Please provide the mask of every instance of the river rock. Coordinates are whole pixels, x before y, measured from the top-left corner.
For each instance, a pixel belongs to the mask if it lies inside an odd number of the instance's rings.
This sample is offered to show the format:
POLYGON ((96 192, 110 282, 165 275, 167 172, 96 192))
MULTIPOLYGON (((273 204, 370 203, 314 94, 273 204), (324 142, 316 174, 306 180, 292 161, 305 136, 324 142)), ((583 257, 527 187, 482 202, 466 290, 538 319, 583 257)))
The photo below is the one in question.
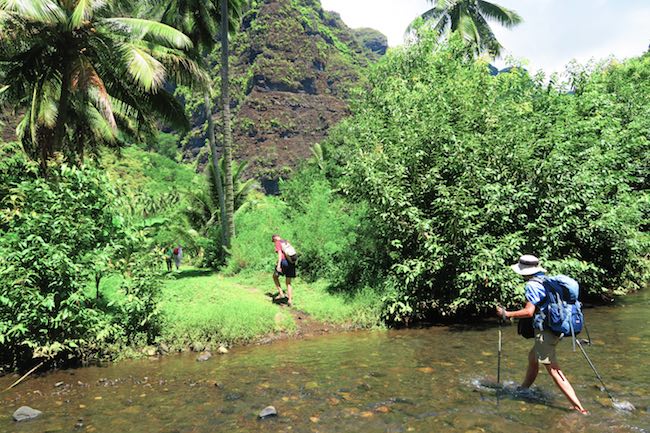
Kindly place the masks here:
POLYGON ((60 387, 64 385, 64 381, 58 381, 60 382, 56 382, 54 385, 55 388, 60 387))
POLYGON ((268 406, 262 410, 259 414, 259 418, 261 419, 265 419, 270 417, 277 416, 277 411, 274 406, 268 406))
POLYGON ((27 421, 39 417, 43 413, 40 411, 27 406, 22 406, 16 410, 13 414, 13 418, 15 422, 27 421))
POLYGON ((211 352, 207 351, 199 355, 196 359, 196 361, 201 362, 203 362, 209 360, 212 356, 211 352))
POLYGON ((158 353, 157 348, 152 346, 147 346, 141 351, 147 356, 152 357, 157 355, 158 353))
POLYGON ((220 354, 227 354, 229 352, 227 348, 224 346, 222 345, 221 344, 217 350, 217 352, 220 354))
POLYGON ((190 346, 191 350, 195 352, 201 352, 205 350, 205 344, 204 344, 200 342, 192 342, 190 346))

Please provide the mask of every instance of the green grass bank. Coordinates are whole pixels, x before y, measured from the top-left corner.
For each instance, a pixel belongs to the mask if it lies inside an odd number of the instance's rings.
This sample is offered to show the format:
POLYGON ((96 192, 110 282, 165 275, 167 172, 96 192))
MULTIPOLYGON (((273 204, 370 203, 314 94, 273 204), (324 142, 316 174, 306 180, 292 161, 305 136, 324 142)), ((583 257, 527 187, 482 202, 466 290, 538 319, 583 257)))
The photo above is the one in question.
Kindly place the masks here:
MULTIPOLYGON (((229 276, 209 270, 192 267, 188 267, 168 274, 163 284, 159 306, 162 317, 162 327, 159 338, 159 343, 164 343, 172 349, 181 349, 191 346, 206 346, 213 347, 219 344, 231 345, 251 343, 264 338, 285 334, 294 335, 300 328, 295 316, 307 317, 314 321, 340 328, 367 328, 378 326, 380 322, 380 309, 376 294, 369 292, 360 292, 354 295, 334 293, 329 292, 327 281, 307 282, 299 277, 294 282, 294 308, 273 303, 268 294, 276 292, 270 274, 254 273, 229 276)), ((102 296, 109 302, 123 295, 118 289, 121 277, 112 276, 103 280, 100 289, 102 296)))

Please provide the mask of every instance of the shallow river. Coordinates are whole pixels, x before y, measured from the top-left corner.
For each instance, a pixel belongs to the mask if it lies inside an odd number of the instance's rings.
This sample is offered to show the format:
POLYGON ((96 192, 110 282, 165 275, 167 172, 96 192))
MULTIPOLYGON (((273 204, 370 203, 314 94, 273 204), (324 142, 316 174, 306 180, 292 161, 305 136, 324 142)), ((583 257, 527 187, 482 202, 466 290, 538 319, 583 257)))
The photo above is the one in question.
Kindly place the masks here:
MULTIPOLYGON (((630 413, 615 410, 580 352, 572 352, 569 339, 560 343, 558 355, 562 367, 591 415, 583 416, 568 410, 568 404, 543 370, 531 393, 516 393, 515 384, 523 378, 529 342, 516 335, 515 326, 504 327, 502 373, 505 389, 497 393, 494 387, 497 363, 497 326, 493 323, 475 326, 436 327, 416 330, 358 332, 279 342, 270 345, 235 348, 228 355, 214 357, 206 362, 195 362, 196 354, 185 354, 151 360, 122 362, 115 365, 55 372, 26 381, 13 390, 0 395, 0 432, 132 432, 136 433, 235 432, 546 432, 650 432, 650 293, 630 297, 616 306, 587 309, 585 315, 594 346, 585 348, 615 398, 630 401, 638 408, 630 413), (14 424, 11 413, 24 404, 45 412, 39 419, 14 424), (257 414, 267 405, 274 405, 280 416, 258 421, 257 414)), ((14 376, 0 378, 2 390, 15 380, 14 376)))

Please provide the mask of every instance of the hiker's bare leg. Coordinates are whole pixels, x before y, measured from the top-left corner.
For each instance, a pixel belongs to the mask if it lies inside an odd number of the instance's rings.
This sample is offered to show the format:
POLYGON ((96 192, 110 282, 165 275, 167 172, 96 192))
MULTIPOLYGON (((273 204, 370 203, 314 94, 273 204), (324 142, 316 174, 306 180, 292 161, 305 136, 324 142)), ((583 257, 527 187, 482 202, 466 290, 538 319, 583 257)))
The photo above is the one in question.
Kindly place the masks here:
POLYGON ((286 277, 286 286, 288 297, 288 305, 291 306, 292 306, 293 303, 292 298, 292 292, 291 279, 290 277, 286 277))
POLYGON ((575 393, 573 388, 566 377, 560 369, 559 365, 556 363, 546 364, 545 366, 547 370, 553 379, 556 384, 560 389, 572 405, 574 409, 584 413, 585 411, 575 393))
POLYGON ((529 388, 534 382, 538 374, 539 368, 539 364, 535 350, 532 348, 529 353, 528 358, 528 365, 526 375, 524 380, 521 386, 524 388, 529 388))
POLYGON ((284 294, 280 284, 279 277, 279 276, 274 273, 273 276, 273 280, 275 284, 275 286, 279 293, 279 297, 284 297, 284 294))

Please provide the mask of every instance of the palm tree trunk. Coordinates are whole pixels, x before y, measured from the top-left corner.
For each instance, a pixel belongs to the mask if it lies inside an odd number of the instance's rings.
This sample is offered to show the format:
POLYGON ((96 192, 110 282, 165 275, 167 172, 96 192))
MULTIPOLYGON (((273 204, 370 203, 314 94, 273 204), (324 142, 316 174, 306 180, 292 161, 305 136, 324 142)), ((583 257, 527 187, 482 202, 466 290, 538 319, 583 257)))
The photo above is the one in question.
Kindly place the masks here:
POLYGON ((221 246, 227 246, 227 229, 226 212, 224 194, 220 171, 219 159, 216 146, 216 142, 214 130, 214 124, 212 116, 211 100, 209 88, 204 91, 204 100, 205 114, 207 118, 208 126, 208 138, 213 166, 215 174, 214 179, 218 197, 221 218, 221 246))
POLYGON ((228 231, 226 241, 229 248, 232 239, 235 235, 234 218, 234 198, 232 174, 232 140, 229 88, 229 76, 228 59, 229 55, 228 42, 228 0, 221 0, 221 85, 223 112, 223 134, 225 173, 225 184, 226 218, 228 231))
POLYGON ((61 92, 58 105, 58 111, 56 124, 51 142, 47 140, 43 140, 41 146, 41 154, 43 175, 46 176, 47 160, 51 155, 54 150, 61 150, 63 147, 63 143, 65 132, 65 126, 67 122, 67 118, 70 92, 70 80, 69 63, 64 55, 62 59, 63 67, 61 81, 61 92))

